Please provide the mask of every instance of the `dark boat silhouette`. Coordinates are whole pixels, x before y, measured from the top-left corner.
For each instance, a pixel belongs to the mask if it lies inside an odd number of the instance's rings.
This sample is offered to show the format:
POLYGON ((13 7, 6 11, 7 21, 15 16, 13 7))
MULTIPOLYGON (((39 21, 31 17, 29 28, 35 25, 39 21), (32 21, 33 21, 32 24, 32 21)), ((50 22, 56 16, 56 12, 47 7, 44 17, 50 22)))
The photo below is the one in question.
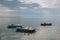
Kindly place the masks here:
POLYGON ((28 27, 17 27, 16 30, 16 32, 28 33, 32 33, 36 32, 36 30, 32 28, 28 27))
POLYGON ((52 26, 52 23, 41 23, 41 26, 52 26))
POLYGON ((12 24, 7 26, 9 27, 7 28, 11 28, 22 27, 22 25, 20 24, 15 24, 17 25, 12 24))

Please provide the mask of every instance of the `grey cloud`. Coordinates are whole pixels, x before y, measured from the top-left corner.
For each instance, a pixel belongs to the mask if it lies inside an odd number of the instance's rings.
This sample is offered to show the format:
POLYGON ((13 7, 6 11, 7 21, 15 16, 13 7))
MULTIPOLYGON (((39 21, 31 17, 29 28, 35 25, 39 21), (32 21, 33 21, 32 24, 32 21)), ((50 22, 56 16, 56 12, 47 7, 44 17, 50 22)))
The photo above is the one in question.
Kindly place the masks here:
POLYGON ((0 0, 0 4, 6 7, 13 9, 19 9, 19 7, 25 7, 30 8, 39 7, 40 5, 36 3, 34 3, 24 4, 23 2, 19 2, 18 0, 9 1, 5 0, 0 0))
MULTIPOLYGON (((27 16, 27 15, 30 16, 28 15, 34 16, 32 15, 37 15, 37 14, 34 10, 33 12, 33 8, 37 7, 41 6, 40 5, 36 3, 32 3, 26 4, 22 2, 20 2, 17 0, 10 1, 4 0, 0 0, 0 4, 5 7, 8 8, 12 9, 10 10, 16 10, 14 11, 10 11, 8 14, 12 15, 10 16, 17 14, 15 15, 20 15, 21 14, 27 16), (27 9, 21 9, 18 7, 27 7, 27 9)), ((4 12, 4 14, 5 14, 5 13, 4 12)))
POLYGON ((54 5, 58 8, 60 8, 60 0, 57 0, 57 3, 54 5))
POLYGON ((6 7, 11 8, 15 8, 20 7, 18 6, 22 3, 17 1, 18 0, 10 1, 4 0, 0 0, 0 4, 6 7))
POLYGON ((33 4, 23 4, 22 7, 26 7, 30 8, 39 7, 39 4, 35 3, 31 3, 33 4))

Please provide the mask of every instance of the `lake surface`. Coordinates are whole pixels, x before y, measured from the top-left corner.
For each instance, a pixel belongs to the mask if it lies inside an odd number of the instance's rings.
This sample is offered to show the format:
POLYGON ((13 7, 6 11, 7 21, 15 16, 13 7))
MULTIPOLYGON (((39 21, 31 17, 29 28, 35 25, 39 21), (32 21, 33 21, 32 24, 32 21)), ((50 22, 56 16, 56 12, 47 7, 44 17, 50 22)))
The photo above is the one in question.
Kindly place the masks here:
POLYGON ((59 17, 45 18, 29 18, 15 17, 0 17, 0 39, 3 40, 60 40, 60 18, 59 17), (19 33, 15 32, 15 29, 9 29, 6 27, 10 24, 19 24, 17 23, 22 24, 25 26, 30 26, 36 28, 36 33, 28 35, 28 34, 23 35, 25 34, 23 33, 19 33), (43 22, 49 22, 53 24, 52 26, 45 26, 45 27, 40 25, 41 23, 45 23, 43 22))

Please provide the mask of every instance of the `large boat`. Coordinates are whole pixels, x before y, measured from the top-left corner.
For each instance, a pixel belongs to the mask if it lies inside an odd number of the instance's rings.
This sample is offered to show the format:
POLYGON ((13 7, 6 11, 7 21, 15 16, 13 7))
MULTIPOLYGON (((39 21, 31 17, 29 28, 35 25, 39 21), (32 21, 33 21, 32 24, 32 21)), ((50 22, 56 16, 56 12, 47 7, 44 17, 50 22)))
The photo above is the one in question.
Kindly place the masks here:
POLYGON ((31 27, 16 27, 16 32, 20 32, 27 33, 34 33, 36 30, 31 27))
POLYGON ((52 26, 52 23, 41 23, 41 26, 52 26))
POLYGON ((11 28, 22 27, 22 24, 12 24, 7 26, 9 27, 7 28, 11 28))

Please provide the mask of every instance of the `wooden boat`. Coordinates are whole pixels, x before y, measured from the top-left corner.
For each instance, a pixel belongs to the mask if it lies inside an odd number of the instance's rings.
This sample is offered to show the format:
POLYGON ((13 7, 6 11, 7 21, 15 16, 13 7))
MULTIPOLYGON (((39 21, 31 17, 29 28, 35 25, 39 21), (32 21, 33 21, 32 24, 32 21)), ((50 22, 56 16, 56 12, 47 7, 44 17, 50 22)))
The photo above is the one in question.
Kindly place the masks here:
POLYGON ((22 25, 18 24, 15 25, 13 24, 9 25, 8 24, 8 28, 11 28, 22 27, 22 25))
POLYGON ((16 32, 20 32, 27 33, 34 33, 35 31, 36 30, 30 27, 21 27, 23 28, 17 27, 16 30, 16 32))
POLYGON ((52 26, 52 23, 41 23, 41 26, 52 26))

